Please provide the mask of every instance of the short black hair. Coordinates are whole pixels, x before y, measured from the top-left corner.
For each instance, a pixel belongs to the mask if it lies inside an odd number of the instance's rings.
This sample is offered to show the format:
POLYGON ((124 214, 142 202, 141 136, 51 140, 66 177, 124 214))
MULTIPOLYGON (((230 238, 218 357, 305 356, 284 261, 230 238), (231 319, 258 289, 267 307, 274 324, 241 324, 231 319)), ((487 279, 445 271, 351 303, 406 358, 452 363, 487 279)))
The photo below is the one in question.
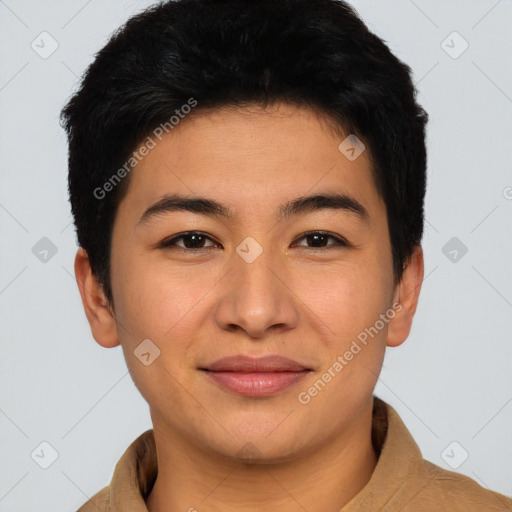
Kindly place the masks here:
POLYGON ((423 232, 426 167, 425 127, 429 116, 417 102, 411 69, 394 55, 383 40, 371 32, 352 7, 341 0, 177 0, 159 3, 128 20, 98 53, 84 75, 79 88, 62 110, 61 121, 68 135, 69 149, 69 192, 79 245, 88 252, 93 272, 111 302, 110 259, 112 230, 117 207, 129 183, 129 171, 136 163, 132 152, 160 125, 172 128, 170 117, 181 112, 184 105, 194 105, 194 112, 227 106, 266 105, 280 102, 309 107, 322 114, 340 128, 340 133, 356 135, 369 150, 377 188, 386 205, 392 250, 394 277, 399 280, 415 245, 420 244, 423 232))

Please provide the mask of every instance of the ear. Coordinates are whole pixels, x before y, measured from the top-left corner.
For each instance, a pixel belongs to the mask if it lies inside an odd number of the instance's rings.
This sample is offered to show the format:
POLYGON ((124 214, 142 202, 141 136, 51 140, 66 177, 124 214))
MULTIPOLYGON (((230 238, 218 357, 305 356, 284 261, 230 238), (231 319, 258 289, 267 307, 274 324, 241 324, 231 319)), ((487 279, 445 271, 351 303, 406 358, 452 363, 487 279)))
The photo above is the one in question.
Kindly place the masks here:
POLYGON ((393 304, 401 305, 394 307, 395 313, 395 317, 389 321, 388 327, 387 346, 394 347, 401 345, 408 338, 411 328, 413 319, 417 306, 424 275, 424 265, 423 252, 421 246, 417 245, 414 249, 412 254, 405 268, 401 279, 394 292, 393 304))
POLYGON ((86 251, 81 248, 77 251, 75 259, 74 270, 86 316, 90 325, 92 334, 97 343, 106 348, 111 348, 119 345, 119 338, 114 313, 112 308, 108 301, 101 285, 92 271, 89 258, 86 251))

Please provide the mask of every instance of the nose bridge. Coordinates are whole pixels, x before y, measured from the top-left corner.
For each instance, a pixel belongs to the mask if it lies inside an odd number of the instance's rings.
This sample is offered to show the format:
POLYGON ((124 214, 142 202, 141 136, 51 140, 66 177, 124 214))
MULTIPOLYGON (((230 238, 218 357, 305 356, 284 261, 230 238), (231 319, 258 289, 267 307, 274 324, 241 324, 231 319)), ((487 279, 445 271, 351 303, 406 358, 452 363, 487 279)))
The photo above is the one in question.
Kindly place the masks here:
POLYGON ((235 305, 239 308, 240 314, 259 315, 269 315, 277 309, 279 300, 277 296, 281 292, 278 288, 275 274, 276 270, 272 271, 272 267, 278 268, 277 260, 270 249, 264 249, 253 237, 247 237, 236 249, 237 254, 234 258, 234 276, 237 281, 235 288, 237 299, 235 305))
POLYGON ((231 329, 235 325, 243 329, 251 336, 261 336, 268 328, 278 325, 289 328, 296 322, 297 316, 293 302, 292 295, 282 281, 286 281, 284 267, 281 263, 277 254, 269 249, 264 249, 253 237, 248 237, 239 244, 233 256, 233 268, 220 297, 216 313, 216 321, 220 328, 231 329))
POLYGON ((275 293, 280 293, 276 289, 275 282, 276 278, 275 274, 279 267, 277 260, 269 248, 265 250, 253 239, 242 242, 237 249, 237 255, 234 259, 236 277, 240 284, 237 288, 245 287, 248 292, 247 298, 252 298, 257 301, 259 296, 264 295, 268 295, 267 299, 274 298, 275 293))

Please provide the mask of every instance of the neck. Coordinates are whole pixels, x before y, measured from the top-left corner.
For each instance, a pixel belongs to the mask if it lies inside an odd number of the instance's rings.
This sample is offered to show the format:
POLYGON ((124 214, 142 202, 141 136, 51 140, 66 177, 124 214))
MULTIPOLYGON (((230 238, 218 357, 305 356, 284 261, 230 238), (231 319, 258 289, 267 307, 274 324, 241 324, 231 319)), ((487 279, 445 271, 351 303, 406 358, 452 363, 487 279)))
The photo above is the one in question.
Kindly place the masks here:
POLYGON ((158 475, 152 490, 145 502, 149 512, 199 511, 206 509, 211 512, 232 512, 242 510, 249 512, 265 512, 278 509, 282 512, 313 510, 320 512, 330 512, 341 509, 367 484, 378 462, 371 438, 372 413, 372 401, 343 433, 307 454, 286 462, 273 464, 241 464, 239 460, 234 461, 223 456, 211 456, 189 443, 176 442, 175 433, 167 434, 155 424, 154 431, 158 457, 158 475))

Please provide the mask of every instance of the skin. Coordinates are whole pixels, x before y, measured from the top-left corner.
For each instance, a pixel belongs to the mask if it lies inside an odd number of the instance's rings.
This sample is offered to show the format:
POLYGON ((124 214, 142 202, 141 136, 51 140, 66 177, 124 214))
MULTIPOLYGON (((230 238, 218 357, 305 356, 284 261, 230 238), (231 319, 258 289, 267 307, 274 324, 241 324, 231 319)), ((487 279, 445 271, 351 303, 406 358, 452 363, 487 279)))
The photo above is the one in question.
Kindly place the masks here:
POLYGON ((281 103, 273 107, 222 108, 187 117, 132 170, 127 194, 120 203, 113 230, 111 257, 113 305, 108 304, 84 250, 77 251, 75 270, 86 314, 95 340, 105 348, 121 344, 133 380, 150 407, 158 455, 159 474, 146 503, 151 512, 198 510, 219 511, 298 511, 333 512, 348 503, 368 482, 378 460, 371 442, 372 394, 381 368, 386 346, 400 346, 409 334, 423 278, 422 247, 416 247, 400 282, 395 284, 385 204, 375 188, 368 148, 352 162, 337 149, 342 140, 319 114, 311 110, 281 103), (198 368, 226 356, 239 354, 258 356, 273 354, 286 356, 313 369, 302 381, 269 398, 238 397, 211 382, 198 368), (396 303, 402 304, 392 320, 305 406, 298 401, 298 394, 309 389, 361 333, 396 303), (367 222, 348 210, 323 209, 276 221, 277 209, 285 202, 304 195, 334 192, 350 195, 368 211, 367 222), (228 220, 182 211, 164 213, 139 223, 144 211, 164 196, 177 193, 211 198, 229 207, 234 215, 228 220), (201 231, 208 236, 201 251, 186 248, 182 239, 163 249, 157 244, 185 231, 201 231), (147 337, 160 348, 160 356, 147 367, 134 354, 134 349, 147 337), (254 237, 264 252, 249 264, 235 250, 247 236, 254 237), (337 245, 335 239, 326 238, 318 245, 302 235, 317 229, 347 239, 349 246, 337 245), (251 446, 253 457, 245 462, 239 453, 251 446))

